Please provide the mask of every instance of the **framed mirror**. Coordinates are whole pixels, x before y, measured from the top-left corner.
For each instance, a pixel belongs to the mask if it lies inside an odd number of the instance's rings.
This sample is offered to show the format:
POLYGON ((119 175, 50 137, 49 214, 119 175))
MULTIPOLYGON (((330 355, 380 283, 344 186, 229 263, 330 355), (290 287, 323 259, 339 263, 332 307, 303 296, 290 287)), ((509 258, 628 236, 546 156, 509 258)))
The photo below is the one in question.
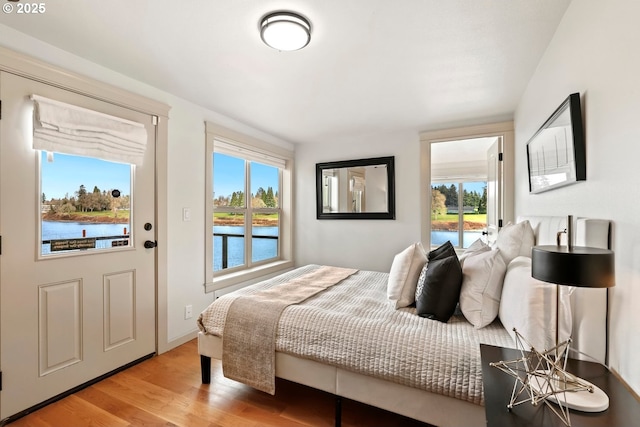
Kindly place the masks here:
POLYGON ((395 219, 395 205, 394 156, 320 163, 316 164, 316 191, 317 219, 395 219))

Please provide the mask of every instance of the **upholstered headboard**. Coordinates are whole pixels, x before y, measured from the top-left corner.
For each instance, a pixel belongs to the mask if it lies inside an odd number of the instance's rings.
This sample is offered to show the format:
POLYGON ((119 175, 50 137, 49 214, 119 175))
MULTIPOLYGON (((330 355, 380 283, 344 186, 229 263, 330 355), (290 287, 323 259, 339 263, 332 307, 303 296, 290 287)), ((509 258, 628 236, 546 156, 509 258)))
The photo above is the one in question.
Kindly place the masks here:
MULTIPOLYGON (((571 331, 572 343, 571 347, 603 363, 607 360, 607 289, 575 288, 571 295, 572 326, 571 331)), ((611 224, 609 220, 578 218, 574 225, 574 246, 586 246, 610 249, 611 235, 611 224)), ((567 228, 567 217, 543 216, 519 216, 518 223, 528 219, 534 231, 537 245, 555 245, 557 240, 557 233, 567 228)), ((561 244, 566 245, 567 234, 561 234, 561 244)), ((570 357, 586 359, 575 352, 570 357)))

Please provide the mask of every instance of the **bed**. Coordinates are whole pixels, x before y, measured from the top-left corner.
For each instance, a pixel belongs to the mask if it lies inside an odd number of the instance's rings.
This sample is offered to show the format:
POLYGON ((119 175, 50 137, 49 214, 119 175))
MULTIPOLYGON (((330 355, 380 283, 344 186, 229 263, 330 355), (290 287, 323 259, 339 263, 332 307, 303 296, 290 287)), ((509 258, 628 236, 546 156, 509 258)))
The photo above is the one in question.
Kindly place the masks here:
MULTIPOLYGON (((509 232, 518 234, 520 246, 503 246, 503 253, 511 251, 500 277, 500 293, 510 298, 500 303, 500 314, 487 324, 478 327, 475 314, 461 313, 460 308, 445 322, 418 316, 415 304, 396 308, 398 302, 389 300, 390 277, 394 275, 394 266, 391 272, 353 271, 340 280, 298 303, 284 305, 275 322, 275 339, 271 348, 267 348, 265 360, 274 355, 272 375, 331 393, 337 396, 355 400, 438 426, 454 426, 485 425, 479 343, 513 347, 513 327, 532 339, 536 346, 546 346, 555 329, 548 313, 556 309, 548 304, 556 287, 530 279, 530 245, 535 244, 555 244, 559 231, 566 229, 566 217, 521 217, 509 232), (532 240, 523 239, 518 233, 525 224, 532 240), (541 330, 546 333, 534 337, 541 330), (468 319, 474 319, 475 327, 468 319)), ((210 382, 210 358, 223 359, 223 347, 229 347, 233 337, 231 328, 227 329, 228 343, 223 340, 227 318, 240 301, 248 301, 256 295, 270 292, 323 271, 323 266, 307 265, 219 298, 199 316, 198 348, 201 359, 203 384, 210 382)), ((563 298, 567 315, 561 332, 572 335, 574 349, 605 361, 606 295, 603 290, 579 289, 563 298), (589 335, 580 335, 581 330, 589 330, 589 335)), ((576 226, 576 245, 609 247, 610 223, 602 220, 578 219, 576 226)), ((463 269, 474 254, 461 255, 463 269)), ((248 361, 250 367, 262 364, 248 361)), ((339 410, 335 416, 339 424, 339 410)))

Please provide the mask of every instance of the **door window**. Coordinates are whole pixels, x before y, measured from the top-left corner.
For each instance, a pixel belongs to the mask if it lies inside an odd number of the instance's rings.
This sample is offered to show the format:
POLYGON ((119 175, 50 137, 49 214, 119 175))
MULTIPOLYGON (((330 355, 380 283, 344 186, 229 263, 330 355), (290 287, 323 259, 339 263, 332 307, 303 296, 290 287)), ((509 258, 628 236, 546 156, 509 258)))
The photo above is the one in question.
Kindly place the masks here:
POLYGON ((95 158, 40 151, 40 201, 39 206, 40 256, 71 254, 75 255, 131 246, 132 214, 132 181, 133 165, 108 161, 95 158))

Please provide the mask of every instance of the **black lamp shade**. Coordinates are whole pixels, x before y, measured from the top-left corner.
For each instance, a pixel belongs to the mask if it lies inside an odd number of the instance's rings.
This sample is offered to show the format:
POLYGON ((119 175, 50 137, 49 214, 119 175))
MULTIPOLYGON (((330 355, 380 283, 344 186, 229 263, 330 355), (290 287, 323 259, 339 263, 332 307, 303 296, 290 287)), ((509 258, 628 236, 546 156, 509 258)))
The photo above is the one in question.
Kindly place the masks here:
POLYGON ((532 250, 532 276, 536 279, 555 284, 580 287, 605 288, 614 286, 614 252, 606 249, 587 247, 573 247, 549 245, 547 246, 535 246, 532 250))

